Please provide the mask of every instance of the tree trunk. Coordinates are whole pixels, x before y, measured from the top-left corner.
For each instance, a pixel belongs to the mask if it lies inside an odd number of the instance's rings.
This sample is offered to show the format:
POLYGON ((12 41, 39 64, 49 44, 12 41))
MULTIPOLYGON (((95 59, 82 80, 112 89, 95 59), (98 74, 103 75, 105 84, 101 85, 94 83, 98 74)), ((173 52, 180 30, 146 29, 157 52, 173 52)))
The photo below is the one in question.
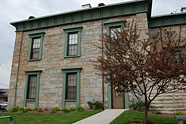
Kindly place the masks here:
POLYGON ((145 115, 144 120, 144 124, 147 124, 148 114, 148 106, 145 106, 145 115))

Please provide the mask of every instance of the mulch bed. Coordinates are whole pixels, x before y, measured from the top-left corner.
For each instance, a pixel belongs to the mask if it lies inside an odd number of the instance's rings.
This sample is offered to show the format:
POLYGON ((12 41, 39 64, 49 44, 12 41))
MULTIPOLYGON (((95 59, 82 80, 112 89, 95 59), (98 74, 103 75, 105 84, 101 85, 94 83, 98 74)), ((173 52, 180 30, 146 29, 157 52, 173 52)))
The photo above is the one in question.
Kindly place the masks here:
MULTIPOLYGON (((45 111, 44 110, 40 111, 39 110, 35 111, 34 110, 32 111, 25 112, 19 111, 15 112, 7 111, 2 111, 2 109, 0 109, 0 113, 11 113, 9 112, 14 113, 43 113, 47 114, 54 113, 61 114, 66 112, 59 110, 61 111, 52 112, 51 110, 45 111)), ((86 110, 81 110, 84 111, 94 111, 91 109, 84 109, 86 110)), ((75 112, 80 112, 78 111, 70 111, 70 113, 75 112)), ((67 113, 68 113, 68 112, 67 111, 67 113)))

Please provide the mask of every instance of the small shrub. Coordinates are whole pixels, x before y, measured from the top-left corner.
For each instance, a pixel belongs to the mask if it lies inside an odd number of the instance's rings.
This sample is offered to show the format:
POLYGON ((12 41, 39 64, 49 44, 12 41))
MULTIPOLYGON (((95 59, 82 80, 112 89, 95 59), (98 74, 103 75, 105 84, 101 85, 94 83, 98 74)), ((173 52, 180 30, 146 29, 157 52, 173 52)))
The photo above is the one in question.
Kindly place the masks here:
POLYGON ((43 112, 42 108, 39 107, 37 111, 38 112, 43 112))
POLYGON ((33 109, 29 108, 28 107, 29 111, 33 111, 31 110, 33 109))
POLYGON ((45 106, 44 111, 48 111, 48 107, 46 107, 45 106))
POLYGON ((63 110, 61 111, 64 111, 66 113, 71 111, 67 108, 65 107, 61 109, 63 110))
POLYGON ((57 113, 55 112, 57 111, 53 110, 49 113, 57 113))
POLYGON ((32 111, 32 109, 30 108, 24 108, 28 110, 28 111, 32 111))
POLYGON ((24 108, 20 107, 22 108, 18 108, 20 109, 18 110, 23 112, 24 110, 24 108))
POLYGON ((102 109, 103 105, 102 102, 96 101, 95 102, 93 101, 94 102, 88 101, 87 103, 89 107, 89 109, 102 109))
POLYGON ((87 103, 89 107, 89 109, 93 109, 94 103, 90 101, 87 102, 87 103))
POLYGON ((94 109, 102 109, 103 105, 102 102, 96 101, 94 104, 94 109))
POLYGON ((184 115, 184 113, 180 111, 176 111, 175 115, 184 115))
POLYGON ((158 115, 162 113, 158 111, 152 112, 154 114, 158 114, 158 115))
POLYGON ((77 109, 79 111, 83 111, 85 109, 81 106, 78 106, 77 109))
POLYGON ((36 112, 43 112, 43 110, 39 110, 36 112))
POLYGON ((70 110, 71 111, 75 111, 78 110, 74 107, 71 107, 70 110))
POLYGON ((51 111, 52 109, 51 113, 56 113, 56 110, 52 108, 51 111))
POLYGON ((17 105, 15 108, 14 106, 11 110, 11 112, 16 112, 20 109, 19 108, 17 105))
POLYGON ((38 109, 38 107, 36 107, 32 109, 34 110, 32 111, 37 111, 38 109))
POLYGON ((52 108, 52 111, 60 111, 60 108, 59 107, 56 107, 52 108))
POLYGON ((28 109, 24 109, 23 113, 24 112, 28 112, 28 109))
POLYGON ((144 106, 143 103, 139 102, 138 102, 131 104, 129 107, 134 110, 139 110, 140 111, 144 110, 144 106))
POLYGON ((4 109, 0 111, 4 112, 8 112, 8 110, 4 109))
POLYGON ((31 111, 31 108, 25 108, 24 111, 25 112, 31 111))

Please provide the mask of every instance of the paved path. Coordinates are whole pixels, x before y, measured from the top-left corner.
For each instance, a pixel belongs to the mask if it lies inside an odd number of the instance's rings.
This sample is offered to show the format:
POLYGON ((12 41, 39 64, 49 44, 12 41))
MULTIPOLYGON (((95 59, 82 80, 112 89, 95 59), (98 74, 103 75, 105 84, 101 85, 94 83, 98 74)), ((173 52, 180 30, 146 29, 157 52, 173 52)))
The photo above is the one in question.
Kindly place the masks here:
POLYGON ((105 110, 104 111, 89 117, 85 119, 79 121, 73 124, 109 124, 111 122, 122 113, 127 109, 107 109, 105 110))

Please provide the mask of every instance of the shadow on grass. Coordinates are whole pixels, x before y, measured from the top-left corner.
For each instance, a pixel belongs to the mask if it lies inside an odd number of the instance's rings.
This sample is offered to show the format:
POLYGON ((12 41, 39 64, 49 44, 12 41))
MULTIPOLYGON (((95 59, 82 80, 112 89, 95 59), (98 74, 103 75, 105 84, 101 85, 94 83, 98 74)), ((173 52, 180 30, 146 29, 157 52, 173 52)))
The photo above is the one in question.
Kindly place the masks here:
MULTIPOLYGON (((134 123, 143 124, 144 122, 144 113, 140 112, 130 111, 126 111, 124 112, 111 123, 112 124, 129 124, 134 123)), ((161 116, 148 114, 148 124, 176 124, 178 123, 176 119, 168 117, 161 116)))

